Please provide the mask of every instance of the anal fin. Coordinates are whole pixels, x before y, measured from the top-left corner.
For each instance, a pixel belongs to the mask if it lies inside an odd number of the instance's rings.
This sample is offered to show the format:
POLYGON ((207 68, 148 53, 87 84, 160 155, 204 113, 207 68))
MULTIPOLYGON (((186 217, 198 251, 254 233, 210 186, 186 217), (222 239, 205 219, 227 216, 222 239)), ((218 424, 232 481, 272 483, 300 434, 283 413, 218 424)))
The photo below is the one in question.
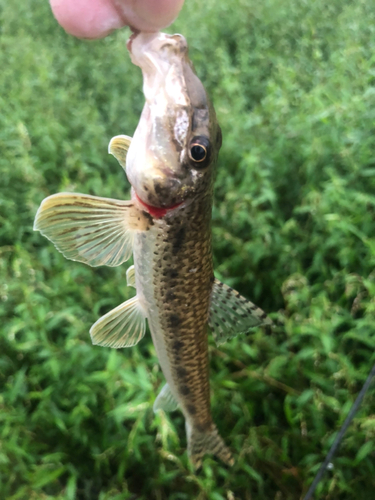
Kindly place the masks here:
POLYGON ((212 290, 208 324, 213 333, 214 338, 218 346, 237 335, 246 333, 252 328, 264 325, 270 325, 274 324, 264 311, 248 300, 230 287, 215 279, 212 290))
POLYGON ((154 402, 153 409, 155 413, 160 410, 165 410, 163 411, 170 412, 175 410, 178 408, 178 404, 171 392, 168 384, 165 384, 154 402))

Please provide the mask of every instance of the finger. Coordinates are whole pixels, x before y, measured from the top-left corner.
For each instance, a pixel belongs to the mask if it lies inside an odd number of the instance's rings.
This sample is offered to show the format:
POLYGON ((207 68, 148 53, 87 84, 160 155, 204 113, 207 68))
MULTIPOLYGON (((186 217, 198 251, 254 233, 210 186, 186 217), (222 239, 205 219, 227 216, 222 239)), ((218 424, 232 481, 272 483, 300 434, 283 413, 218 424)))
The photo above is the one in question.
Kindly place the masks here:
POLYGON ((115 29, 119 28, 125 24, 115 7, 113 2, 106 0, 50 0, 52 11, 57 21, 68 33, 81 38, 100 38, 105 36, 115 29))
POLYGON ((157 31, 167 26, 173 22, 177 16, 183 5, 184 0, 133 0, 127 1, 119 0, 117 3, 119 9, 128 21, 127 24, 141 31, 157 31))
POLYGON ((182 6, 184 0, 50 0, 52 11, 59 24, 69 33, 80 38, 100 38, 105 36, 115 29, 128 25, 142 31, 156 31, 168 25, 174 20, 182 6))

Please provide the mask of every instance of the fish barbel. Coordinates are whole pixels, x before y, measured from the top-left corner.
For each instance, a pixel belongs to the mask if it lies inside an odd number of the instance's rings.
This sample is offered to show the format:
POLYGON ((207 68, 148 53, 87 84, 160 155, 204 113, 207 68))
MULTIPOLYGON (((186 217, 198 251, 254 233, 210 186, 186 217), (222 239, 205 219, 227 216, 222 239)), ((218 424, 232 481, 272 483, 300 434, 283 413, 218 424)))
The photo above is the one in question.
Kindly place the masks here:
POLYGON ((170 411, 179 406, 185 417, 189 456, 194 466, 200 467, 204 453, 212 453, 231 466, 233 457, 219 435, 211 416, 210 403, 208 344, 208 330, 212 331, 218 344, 253 327, 272 323, 263 311, 229 287, 214 278, 212 259, 210 224, 213 194, 213 183, 218 154, 221 144, 221 133, 214 110, 200 81, 196 75, 189 59, 186 41, 181 35, 139 33, 131 37, 128 46, 133 62, 143 70, 145 105, 133 138, 123 135, 114 137, 109 144, 109 152, 114 155, 125 170, 132 187, 132 200, 122 201, 66 192, 50 196, 43 201, 37 213, 34 228, 50 239, 67 258, 95 266, 103 265, 118 266, 133 254, 134 264, 127 272, 127 283, 136 288, 136 295, 99 319, 90 330, 93 344, 116 348, 136 345, 145 334, 147 320, 160 365, 167 382, 154 403, 154 410, 170 411))

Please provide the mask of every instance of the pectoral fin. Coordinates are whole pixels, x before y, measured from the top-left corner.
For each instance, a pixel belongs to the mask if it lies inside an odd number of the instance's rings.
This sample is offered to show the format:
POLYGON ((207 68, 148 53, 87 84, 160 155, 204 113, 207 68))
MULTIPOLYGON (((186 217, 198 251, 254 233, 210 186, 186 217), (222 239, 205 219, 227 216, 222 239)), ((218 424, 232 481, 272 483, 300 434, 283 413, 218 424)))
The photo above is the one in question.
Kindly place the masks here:
POLYGON ((263 325, 272 325, 272 320, 268 317, 264 311, 242 296, 234 290, 216 279, 215 279, 212 290, 211 301, 208 324, 213 333, 214 339, 218 345, 239 334, 247 333, 251 328, 263 325))
POLYGON ((99 345, 104 347, 119 348, 130 347, 135 345, 144 337, 146 326, 146 321, 144 313, 137 296, 135 296, 117 307, 102 317, 91 327, 90 332, 93 345, 99 345))
POLYGON ((126 159, 127 153, 131 143, 132 138, 128 136, 124 135, 119 135, 112 138, 109 144, 108 148, 108 152, 114 156, 118 161, 121 166, 125 169, 126 167, 126 159))
POLYGON ((122 201, 72 193, 60 193, 47 197, 42 203, 37 212, 34 224, 34 230, 38 230, 45 236, 53 242, 56 247, 66 258, 86 263, 91 266, 107 265, 112 266, 118 266, 131 256, 134 231, 138 230, 143 231, 148 229, 152 223, 152 219, 134 205, 132 201, 122 201))
POLYGON ((168 384, 165 384, 154 402, 153 409, 155 413, 160 410, 163 410, 167 412, 173 411, 178 408, 178 404, 171 392, 168 384))

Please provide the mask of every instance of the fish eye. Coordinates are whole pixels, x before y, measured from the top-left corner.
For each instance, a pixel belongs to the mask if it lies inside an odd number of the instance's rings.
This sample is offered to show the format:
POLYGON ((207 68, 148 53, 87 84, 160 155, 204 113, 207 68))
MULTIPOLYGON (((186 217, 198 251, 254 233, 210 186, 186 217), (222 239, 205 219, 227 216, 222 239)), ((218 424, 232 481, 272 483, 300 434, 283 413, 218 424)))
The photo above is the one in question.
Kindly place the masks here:
POLYGON ((202 167, 206 164, 209 157, 209 153, 210 145, 208 138, 203 136, 198 136, 193 138, 190 144, 188 152, 190 158, 194 163, 198 164, 197 167, 202 167))
POLYGON ((202 161, 206 158, 207 154, 207 152, 205 148, 201 145, 197 144, 193 144, 190 149, 190 155, 193 160, 197 162, 201 162, 202 161))

